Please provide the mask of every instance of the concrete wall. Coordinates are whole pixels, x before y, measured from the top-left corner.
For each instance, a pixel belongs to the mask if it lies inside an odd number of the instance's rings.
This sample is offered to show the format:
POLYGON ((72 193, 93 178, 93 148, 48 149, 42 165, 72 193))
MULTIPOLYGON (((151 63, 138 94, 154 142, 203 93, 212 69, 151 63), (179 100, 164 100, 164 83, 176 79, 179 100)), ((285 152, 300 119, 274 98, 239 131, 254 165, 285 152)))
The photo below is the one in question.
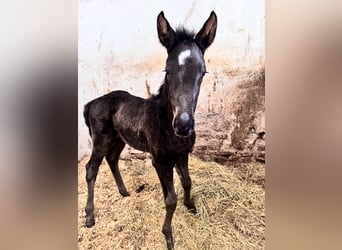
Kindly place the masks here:
MULTIPOLYGON (((123 89, 139 96, 146 97, 145 81, 150 84, 152 92, 157 91, 163 79, 163 73, 166 57, 166 51, 158 41, 156 26, 156 17, 162 9, 171 26, 176 27, 181 24, 192 30, 198 31, 210 14, 211 10, 215 11, 218 17, 217 35, 213 44, 207 51, 205 55, 208 73, 203 82, 197 110, 200 124, 206 121, 208 114, 221 114, 229 112, 228 107, 232 102, 223 101, 223 97, 216 96, 222 94, 237 93, 234 89, 239 85, 246 72, 259 71, 264 65, 265 8, 263 0, 182 1, 178 0, 174 1, 97 1, 93 0, 83 1, 79 0, 79 7, 79 107, 78 119, 79 135, 79 159, 89 152, 90 146, 88 131, 84 123, 82 112, 84 104, 94 98, 116 89, 123 89), (222 99, 221 103, 214 101, 222 99), (212 91, 221 89, 225 91, 212 91)), ((264 129, 264 125, 258 125, 260 130, 264 129)), ((263 117, 261 123, 265 124, 263 117)))

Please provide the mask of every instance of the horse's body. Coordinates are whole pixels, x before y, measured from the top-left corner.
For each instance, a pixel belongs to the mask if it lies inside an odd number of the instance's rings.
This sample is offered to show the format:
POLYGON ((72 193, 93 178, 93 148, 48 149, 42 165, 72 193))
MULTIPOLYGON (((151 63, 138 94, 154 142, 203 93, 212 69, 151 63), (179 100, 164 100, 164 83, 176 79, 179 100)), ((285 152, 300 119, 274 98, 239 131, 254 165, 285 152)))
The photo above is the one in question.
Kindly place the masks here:
POLYGON ((94 186, 99 166, 105 156, 115 178, 120 194, 124 196, 129 195, 124 184, 118 168, 119 156, 126 143, 137 149, 150 153, 152 157, 152 163, 156 170, 162 187, 167 211, 163 227, 163 232, 166 238, 168 249, 173 249, 173 241, 171 223, 172 218, 177 202, 173 181, 173 168, 175 167, 180 177, 184 192, 184 203, 192 212, 196 212, 195 206, 190 197, 191 181, 188 171, 188 155, 195 142, 194 117, 200 85, 205 72, 205 63, 203 57, 204 51, 213 41, 216 31, 216 16, 213 11, 197 36, 183 30, 175 32, 170 26, 162 11, 158 16, 157 23, 158 33, 160 41, 168 50, 168 57, 166 65, 165 83, 161 86, 158 94, 147 99, 134 96, 124 91, 115 91, 89 102, 84 109, 84 115, 93 143, 93 148, 90 160, 87 164, 87 173, 86 177, 88 188, 88 198, 86 208, 86 226, 91 228, 95 223, 93 198, 94 186))
POLYGON ((161 88, 161 92, 156 96, 146 99, 134 96, 124 91, 114 91, 90 102, 86 105, 84 114, 85 119, 89 121, 89 125, 90 132, 94 140, 101 144, 101 151, 108 151, 108 149, 116 146, 115 143, 121 140, 132 147, 139 150, 151 153, 154 159, 162 159, 166 158, 170 161, 175 161, 180 154, 190 151, 195 141, 195 133, 187 137, 179 137, 173 132, 172 125, 172 118, 166 110, 168 107, 163 104, 164 94, 161 88), (98 128, 99 132, 91 131, 98 128), (88 116, 91 112, 91 117, 88 116))

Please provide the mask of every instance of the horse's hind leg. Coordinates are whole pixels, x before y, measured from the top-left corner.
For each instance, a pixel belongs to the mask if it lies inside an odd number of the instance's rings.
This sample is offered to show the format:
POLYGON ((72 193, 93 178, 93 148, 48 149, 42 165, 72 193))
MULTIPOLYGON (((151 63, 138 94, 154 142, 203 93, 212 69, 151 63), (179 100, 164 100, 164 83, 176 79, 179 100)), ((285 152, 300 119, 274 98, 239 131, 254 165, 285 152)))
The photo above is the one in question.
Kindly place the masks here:
POLYGON ((106 156, 106 159, 110 167, 112 173, 114 177, 119 190, 119 193, 124 197, 129 195, 122 179, 118 166, 119 157, 125 145, 125 143, 119 138, 117 138, 113 143, 113 145, 106 156))
POLYGON ((89 161, 86 166, 86 179, 87 183, 88 191, 87 203, 85 208, 86 216, 86 225, 87 227, 91 227, 95 224, 94 213, 94 186, 96 179, 99 167, 104 157, 104 153, 98 151, 94 148, 89 161))
POLYGON ((180 178, 181 183, 184 190, 184 204, 188 209, 191 213, 196 213, 196 208, 193 201, 190 197, 191 185, 191 180, 188 169, 188 154, 184 154, 176 164, 176 170, 180 178))

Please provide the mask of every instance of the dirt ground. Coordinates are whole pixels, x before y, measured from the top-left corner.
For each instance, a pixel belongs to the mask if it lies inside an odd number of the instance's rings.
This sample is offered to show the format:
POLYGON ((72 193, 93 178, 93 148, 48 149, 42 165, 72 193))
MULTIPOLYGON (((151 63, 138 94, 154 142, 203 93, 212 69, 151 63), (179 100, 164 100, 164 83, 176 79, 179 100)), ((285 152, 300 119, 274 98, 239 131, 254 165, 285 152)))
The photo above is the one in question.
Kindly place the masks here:
MULTIPOLYGON (((189 161, 189 169, 193 184, 192 193, 197 209, 197 215, 190 214, 182 203, 183 193, 179 180, 175 172, 175 188, 178 199, 177 207, 172 221, 175 249, 265 249, 265 165, 260 163, 249 163, 226 166, 211 162, 204 162, 192 156, 189 161)), ((166 249, 165 239, 161 231, 165 210, 162 192, 157 175, 149 160, 129 160, 119 162, 121 173, 127 188, 131 195, 124 198, 120 196, 113 177, 105 161, 101 164, 95 187, 95 226, 89 229, 85 227, 85 215, 84 208, 86 203, 87 191, 85 177, 85 166, 89 158, 85 157, 78 165, 78 249, 166 249), (136 189, 145 183, 144 189, 137 194, 136 189)))

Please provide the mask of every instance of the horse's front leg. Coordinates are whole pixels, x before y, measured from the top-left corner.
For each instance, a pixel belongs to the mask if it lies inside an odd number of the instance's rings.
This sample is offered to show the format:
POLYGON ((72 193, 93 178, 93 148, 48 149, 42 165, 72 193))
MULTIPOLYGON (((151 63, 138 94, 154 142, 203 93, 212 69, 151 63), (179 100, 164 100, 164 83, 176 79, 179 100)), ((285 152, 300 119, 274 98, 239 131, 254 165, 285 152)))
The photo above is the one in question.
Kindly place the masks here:
POLYGON ((161 185, 163 190, 165 206, 166 206, 166 214, 164 222, 162 229, 162 231, 165 236, 166 241, 168 250, 170 250, 174 249, 174 243, 173 239, 171 223, 173 215, 177 205, 177 197, 174 189, 173 174, 173 166, 168 165, 164 165, 154 164, 156 163, 152 164, 155 166, 161 185))
POLYGON ((184 204, 188 209, 190 212, 195 213, 197 212, 193 201, 190 196, 191 186, 192 184, 188 169, 188 152, 181 157, 180 158, 176 165, 176 170, 179 176, 182 186, 184 190, 184 204))

